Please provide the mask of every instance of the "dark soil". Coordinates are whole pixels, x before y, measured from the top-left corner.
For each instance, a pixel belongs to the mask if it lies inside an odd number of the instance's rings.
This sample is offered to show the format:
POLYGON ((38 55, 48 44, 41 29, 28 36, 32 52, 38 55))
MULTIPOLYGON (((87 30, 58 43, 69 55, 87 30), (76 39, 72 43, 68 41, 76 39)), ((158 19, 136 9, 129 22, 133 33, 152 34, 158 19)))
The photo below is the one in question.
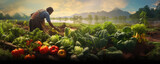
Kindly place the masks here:
POLYGON ((148 32, 147 35, 150 35, 145 38, 148 39, 150 41, 156 42, 160 42, 160 31, 155 31, 157 32, 148 32))

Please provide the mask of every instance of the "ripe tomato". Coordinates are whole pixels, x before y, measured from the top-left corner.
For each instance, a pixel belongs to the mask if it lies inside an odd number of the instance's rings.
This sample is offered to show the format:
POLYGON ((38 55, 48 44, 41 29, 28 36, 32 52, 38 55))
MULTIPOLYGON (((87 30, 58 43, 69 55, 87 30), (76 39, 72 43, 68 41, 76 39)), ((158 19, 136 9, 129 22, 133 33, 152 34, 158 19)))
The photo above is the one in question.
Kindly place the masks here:
POLYGON ((15 49, 11 51, 11 54, 15 57, 19 57, 20 55, 19 51, 17 50, 19 49, 15 49))
POLYGON ((41 47, 42 45, 41 41, 37 41, 34 43, 40 44, 41 47))
POLYGON ((39 44, 40 45, 33 50, 35 51, 39 51, 39 49, 40 49, 42 45, 41 41, 36 41, 35 43, 39 44))
POLYGON ((58 46, 52 45, 54 46, 49 47, 49 50, 51 54, 57 54, 58 50, 59 50, 58 46))
POLYGON ((42 46, 39 51, 40 51, 41 54, 45 54, 48 53, 49 50, 47 46, 42 46))
POLYGON ((29 54, 25 56, 24 59, 27 60, 31 59, 35 59, 35 55, 32 54, 32 55, 29 54))
POLYGON ((24 54, 24 49, 20 48, 18 50, 20 54, 24 54))

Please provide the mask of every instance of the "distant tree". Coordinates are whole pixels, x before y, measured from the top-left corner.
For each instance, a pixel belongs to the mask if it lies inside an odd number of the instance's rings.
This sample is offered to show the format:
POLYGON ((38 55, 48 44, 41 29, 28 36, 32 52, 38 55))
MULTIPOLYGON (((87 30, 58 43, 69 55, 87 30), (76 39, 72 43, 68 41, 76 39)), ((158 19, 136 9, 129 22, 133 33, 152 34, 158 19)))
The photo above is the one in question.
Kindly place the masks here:
POLYGON ((13 16, 14 19, 21 19, 22 18, 20 14, 19 13, 15 13, 13 16))
POLYGON ((106 20, 109 21, 109 17, 106 17, 106 20))
POLYGON ((118 19, 118 17, 116 15, 114 18, 113 16, 113 20, 117 21, 118 19))
POLYGON ((0 19, 4 19, 4 17, 3 13, 0 13, 0 19))
POLYGON ((160 3, 156 6, 156 10, 160 10, 160 3))
POLYGON ((92 20, 93 19, 92 15, 88 15, 88 20, 92 20))
POLYGON ((97 14, 96 16, 95 14, 94 19, 97 21, 99 19, 97 14))
POLYGON ((6 14, 5 17, 5 19, 12 19, 12 17, 8 14, 6 14))
POLYGON ((140 23, 142 23, 146 25, 148 25, 147 19, 147 15, 146 17, 147 13, 144 11, 142 11, 140 15, 140 23))
POLYGON ((106 17, 105 16, 101 16, 102 20, 106 20, 106 17))
POLYGON ((138 19, 141 18, 140 15, 142 11, 146 12, 146 16, 149 18, 155 18, 155 11, 152 7, 151 10, 148 5, 144 6, 143 8, 139 8, 138 12, 137 10, 135 14, 130 15, 130 18, 134 19, 138 19))

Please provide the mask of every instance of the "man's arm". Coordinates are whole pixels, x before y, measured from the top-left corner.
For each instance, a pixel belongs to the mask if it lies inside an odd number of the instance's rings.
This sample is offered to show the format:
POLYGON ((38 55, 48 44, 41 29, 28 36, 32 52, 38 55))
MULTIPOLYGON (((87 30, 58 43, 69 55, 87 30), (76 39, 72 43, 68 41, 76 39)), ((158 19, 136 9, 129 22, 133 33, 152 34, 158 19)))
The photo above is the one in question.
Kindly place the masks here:
POLYGON ((50 17, 48 13, 47 14, 46 12, 45 17, 50 26, 56 30, 59 31, 59 29, 58 29, 54 26, 53 25, 50 20, 50 17))
POLYGON ((51 22, 48 22, 51 27, 58 31, 60 30, 58 29, 54 26, 53 25, 51 22))

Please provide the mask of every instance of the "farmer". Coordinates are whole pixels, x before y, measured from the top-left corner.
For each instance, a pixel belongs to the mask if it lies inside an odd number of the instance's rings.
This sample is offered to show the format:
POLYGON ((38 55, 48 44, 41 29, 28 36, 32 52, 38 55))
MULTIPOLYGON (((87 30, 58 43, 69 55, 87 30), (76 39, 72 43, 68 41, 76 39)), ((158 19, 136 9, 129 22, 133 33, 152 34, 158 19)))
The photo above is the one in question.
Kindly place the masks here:
POLYGON ((37 11, 36 12, 31 14, 31 17, 29 22, 30 32, 37 28, 40 28, 38 29, 45 31, 43 32, 47 32, 46 28, 45 27, 45 22, 44 18, 46 18, 47 21, 51 27, 58 31, 60 31, 54 26, 53 26, 52 22, 51 24, 50 16, 53 11, 54 11, 52 7, 49 7, 45 10, 41 9, 37 11))

